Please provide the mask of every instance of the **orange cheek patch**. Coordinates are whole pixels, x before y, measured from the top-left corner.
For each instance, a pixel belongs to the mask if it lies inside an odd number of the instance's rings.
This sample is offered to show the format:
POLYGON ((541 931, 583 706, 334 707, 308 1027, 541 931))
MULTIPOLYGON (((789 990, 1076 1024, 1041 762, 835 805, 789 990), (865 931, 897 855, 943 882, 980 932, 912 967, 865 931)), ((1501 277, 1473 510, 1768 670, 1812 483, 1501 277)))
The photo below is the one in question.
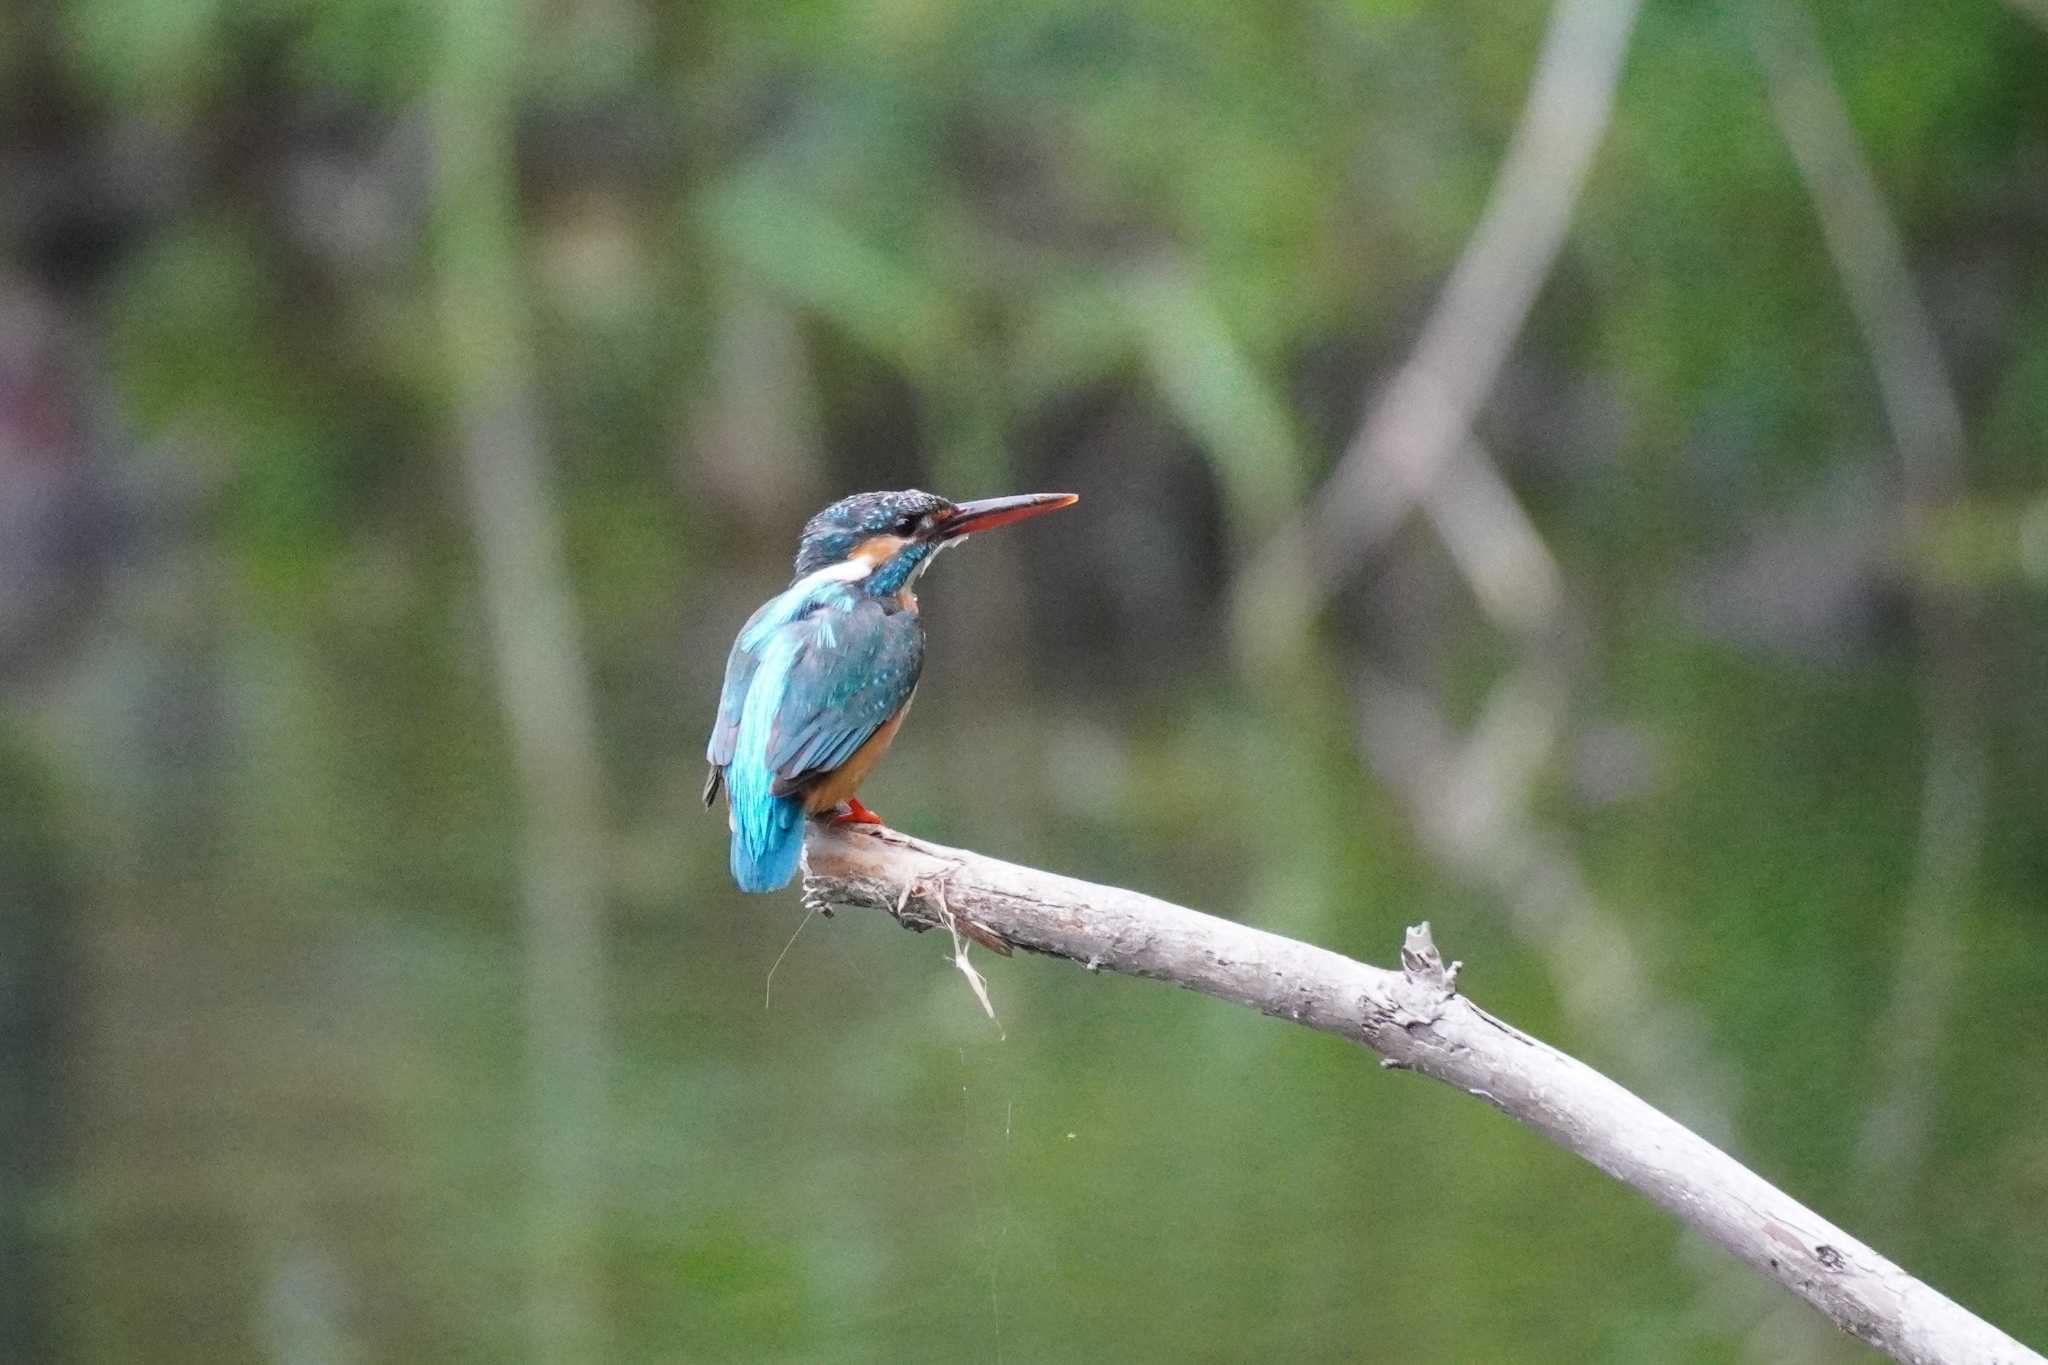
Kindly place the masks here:
POLYGON ((848 558, 861 561, 869 565, 871 570, 886 562, 908 543, 906 538, 884 534, 871 537, 854 547, 848 558))

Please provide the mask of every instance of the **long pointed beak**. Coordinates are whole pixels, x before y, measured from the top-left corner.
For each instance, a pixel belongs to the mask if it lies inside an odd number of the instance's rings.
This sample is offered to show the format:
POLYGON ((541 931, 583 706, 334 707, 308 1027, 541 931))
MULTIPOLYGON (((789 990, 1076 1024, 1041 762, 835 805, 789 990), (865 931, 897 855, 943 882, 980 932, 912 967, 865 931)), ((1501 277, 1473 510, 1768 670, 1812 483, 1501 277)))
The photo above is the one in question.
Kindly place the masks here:
POLYGON ((1039 493, 976 500, 957 505, 933 530, 933 539, 946 540, 994 528, 1070 506, 1078 501, 1078 495, 1069 493, 1039 493))

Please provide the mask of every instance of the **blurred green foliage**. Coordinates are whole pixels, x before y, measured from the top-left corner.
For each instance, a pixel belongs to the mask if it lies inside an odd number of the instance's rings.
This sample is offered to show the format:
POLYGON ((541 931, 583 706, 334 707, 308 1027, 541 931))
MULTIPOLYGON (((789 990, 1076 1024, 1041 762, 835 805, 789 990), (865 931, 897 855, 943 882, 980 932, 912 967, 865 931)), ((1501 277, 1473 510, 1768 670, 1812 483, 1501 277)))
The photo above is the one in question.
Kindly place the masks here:
MULTIPOLYGON (((1377 1072, 1351 1048, 1189 997, 1022 960, 991 967, 999 1033, 932 945, 862 915, 810 923, 766 981, 800 915, 793 897, 742 899, 726 882, 723 817, 695 809, 701 745, 731 632, 782 579, 802 517, 847 490, 918 483, 958 496, 1072 486, 1078 511, 947 559, 925 589, 933 652, 916 720, 864 795, 918 834, 1175 898, 1379 961, 1425 916, 1489 1008, 1616 1070, 1621 1041, 1576 1031, 1554 965, 1486 889, 1441 866, 1358 748, 1360 690, 1397 675, 1467 722, 1513 658, 1419 525, 1357 568, 1297 666, 1236 668, 1227 637, 1230 578, 1319 488, 1471 232, 1523 103, 1545 11, 1487 2, 572 4, 476 8, 488 35, 387 0, 59 0, 0 20, 13 208, 0 215, 7 281, 53 298, 81 436, 63 454, 119 508, 74 558, 7 571, 101 575, 13 682, 0 718, 0 810, 26 810, 0 870, 47 914, 0 950, 58 1004, 5 1025, 42 1126, 1 1246, 37 1294, 3 1298, 20 1358, 116 1363, 528 1359, 522 824, 455 449, 460 391, 530 357, 607 775, 607 1093, 595 1256, 608 1358, 625 1361, 1739 1360, 1859 1358, 1846 1342, 1755 1327, 1770 1299, 1634 1196, 1476 1103, 1377 1072), (504 310, 450 318, 448 276, 495 223, 514 266, 504 310), (507 165, 437 163, 452 128, 507 165), (437 215, 434 186, 460 182, 472 216, 437 215)), ((1571 239, 1478 426, 1561 564, 1581 629, 1565 743, 1539 782, 1538 811, 1642 949, 1648 991, 1697 1011, 1738 1092, 1727 1140, 1756 1168, 2026 1340, 2048 1342, 2048 624, 2048 460, 2048 35, 2018 3, 1893 7, 1816 4, 1824 44, 1950 362, 1968 428, 1962 496, 1897 534, 1898 468, 1869 356, 1731 6, 1649 5, 1571 239), (1918 867, 1930 700, 1943 659, 1961 663, 1988 792, 1982 846, 1944 919, 1961 956, 1934 1046, 1926 1145, 1880 1185, 1857 1174, 1858 1133, 1885 1091, 1886 1019, 1918 867), (1758 554, 1860 526, 1823 575, 1744 576, 1758 554), (1915 623, 1930 592, 1974 623, 1958 640, 1915 623)), ((0 402, 0 478, 31 467, 15 410, 0 402)), ((1651 1100, 1685 1112, 1687 1076, 1621 1073, 1651 1100)))

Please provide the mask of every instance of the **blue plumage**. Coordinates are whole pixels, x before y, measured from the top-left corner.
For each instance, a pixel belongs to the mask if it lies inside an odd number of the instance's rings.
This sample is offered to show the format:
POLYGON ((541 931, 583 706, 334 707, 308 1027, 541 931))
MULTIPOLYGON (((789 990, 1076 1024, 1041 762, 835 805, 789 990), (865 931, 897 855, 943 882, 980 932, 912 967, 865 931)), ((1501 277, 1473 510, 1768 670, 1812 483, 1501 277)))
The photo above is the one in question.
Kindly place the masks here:
POLYGON ((825 508, 805 526, 797 558, 795 582, 756 611, 743 627, 729 656, 719 710, 706 751, 712 768, 704 792, 707 806, 724 785, 731 812, 730 868, 744 891, 771 891, 792 881, 801 862, 806 818, 847 803, 848 819, 876 820, 854 797, 854 789, 891 737, 917 686, 924 658, 924 634, 911 588, 937 551, 971 533, 1072 504, 1073 494, 1033 494, 957 505, 918 490, 855 495, 825 508))
POLYGON ((795 629, 785 625, 767 640, 741 706, 733 757, 727 769, 732 820, 730 863, 733 878, 744 892, 768 891, 789 883, 797 869, 802 847, 802 801, 795 795, 776 795, 769 753, 778 711, 787 693, 788 678, 800 645, 795 629))
POLYGON ((722 768, 732 815, 731 868, 736 883, 746 891, 774 890, 793 879, 801 856, 806 789, 844 764, 908 702, 922 668, 925 637, 915 611, 899 601, 868 596, 857 584, 813 574, 764 605, 741 632, 728 663, 726 687, 707 756, 716 771, 722 768))

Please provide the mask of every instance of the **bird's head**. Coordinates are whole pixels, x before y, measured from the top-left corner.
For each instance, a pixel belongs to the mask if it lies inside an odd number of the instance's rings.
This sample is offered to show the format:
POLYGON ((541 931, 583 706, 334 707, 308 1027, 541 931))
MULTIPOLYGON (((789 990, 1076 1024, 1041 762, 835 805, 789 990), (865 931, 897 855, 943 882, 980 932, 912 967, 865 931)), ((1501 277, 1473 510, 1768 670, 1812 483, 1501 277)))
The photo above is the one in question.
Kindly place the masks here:
POLYGON ((879 595, 893 594, 911 585, 935 552, 971 534, 1068 506, 1079 500, 1075 494, 1028 494, 957 503, 914 489, 857 494, 837 501, 810 518, 802 533, 794 570, 799 578, 840 563, 866 566, 859 580, 867 591, 879 595))

